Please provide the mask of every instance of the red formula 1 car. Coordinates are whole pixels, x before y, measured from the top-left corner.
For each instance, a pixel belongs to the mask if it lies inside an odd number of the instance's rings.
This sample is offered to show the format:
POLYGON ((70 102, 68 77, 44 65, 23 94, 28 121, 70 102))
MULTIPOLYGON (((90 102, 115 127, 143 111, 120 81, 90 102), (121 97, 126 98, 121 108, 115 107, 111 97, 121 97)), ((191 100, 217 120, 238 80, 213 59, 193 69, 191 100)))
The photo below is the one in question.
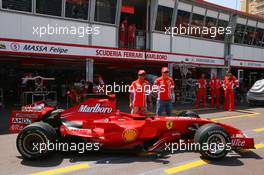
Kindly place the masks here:
POLYGON ((41 152, 33 146, 37 143, 57 142, 66 138, 76 138, 80 139, 86 143, 98 143, 101 149, 134 149, 138 148, 148 152, 170 150, 177 143, 193 144, 207 146, 206 148, 199 147, 199 151, 204 158, 213 159, 217 159, 225 157, 230 150, 242 149, 249 149, 254 148, 254 142, 253 138, 248 138, 241 130, 223 123, 218 123, 211 120, 201 118, 196 114, 192 112, 184 112, 175 117, 157 116, 149 117, 141 115, 133 115, 121 112, 116 109, 116 101, 115 96, 96 96, 92 95, 85 101, 66 110, 59 110, 47 105, 43 102, 39 102, 22 108, 22 111, 13 111, 10 121, 10 128, 11 132, 19 132, 17 139, 17 148, 23 157, 29 159, 41 158, 49 153, 48 148, 41 152), (209 146, 214 144, 214 147, 209 146))

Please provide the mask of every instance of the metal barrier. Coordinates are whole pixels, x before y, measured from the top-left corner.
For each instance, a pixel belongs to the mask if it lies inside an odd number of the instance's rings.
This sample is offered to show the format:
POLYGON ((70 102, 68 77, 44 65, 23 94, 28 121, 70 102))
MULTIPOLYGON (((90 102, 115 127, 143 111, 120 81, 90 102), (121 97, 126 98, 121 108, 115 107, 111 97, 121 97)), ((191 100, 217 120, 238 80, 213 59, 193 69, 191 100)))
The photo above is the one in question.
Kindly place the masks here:
POLYGON ((22 103, 23 107, 25 105, 31 104, 35 102, 43 100, 44 101, 49 101, 49 105, 50 104, 54 106, 58 105, 57 104, 57 92, 55 91, 25 91, 27 92, 23 92, 22 99, 22 103))
POLYGON ((196 99, 196 85, 197 81, 193 79, 187 79, 189 80, 183 79, 182 82, 181 93, 182 91, 181 102, 184 103, 194 103, 196 99))
POLYGON ((22 93, 21 100, 22 106, 26 105, 31 104, 38 101, 44 101, 49 102, 49 104, 56 106, 57 104, 57 92, 55 91, 49 91, 45 85, 44 84, 49 81, 53 81, 56 79, 54 78, 47 78, 39 76, 35 76, 37 77, 26 77, 21 79, 27 83, 29 81, 33 81, 35 86, 35 87, 34 91, 26 91, 22 93))

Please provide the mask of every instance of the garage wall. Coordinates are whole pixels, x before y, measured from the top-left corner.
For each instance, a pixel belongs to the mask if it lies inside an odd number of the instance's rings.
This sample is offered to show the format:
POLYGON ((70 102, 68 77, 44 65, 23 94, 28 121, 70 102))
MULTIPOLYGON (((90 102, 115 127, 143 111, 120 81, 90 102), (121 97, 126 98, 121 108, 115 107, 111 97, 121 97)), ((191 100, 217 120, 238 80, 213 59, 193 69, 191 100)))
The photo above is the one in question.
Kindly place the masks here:
POLYGON ((175 0, 159 0, 158 3, 160 5, 168 7, 174 8, 175 0))
MULTIPOLYGON (((224 43, 211 41, 196 39, 187 37, 175 36, 174 36, 172 40, 172 52, 175 53, 179 53, 197 55, 203 56, 224 57, 224 43)), ((166 52, 170 52, 170 35, 160 34, 162 33, 153 33, 152 50, 155 51, 166 52)))
POLYGON ((153 33, 152 36, 152 50, 155 51, 166 52, 170 52, 170 35, 167 35, 159 33, 153 33))
POLYGON ((173 38, 172 47, 172 51, 176 53, 182 53, 196 55, 206 56, 221 57, 223 58, 224 56, 224 43, 216 42, 191 38, 176 36, 174 37, 173 38))
POLYGON ((85 22, 55 18, 31 15, 29 14, 16 13, 3 11, 0 11, 0 38, 21 39, 27 40, 42 41, 64 43, 78 44, 89 45, 89 37, 94 37, 90 39, 92 40, 93 45, 107 46, 116 47, 116 28, 111 26, 95 25, 94 26, 100 27, 100 35, 86 35, 83 37, 75 35, 68 35, 64 34, 58 35, 46 35, 41 37, 33 33, 33 27, 48 26, 46 25, 55 26, 66 27, 70 28, 72 26, 77 28, 80 27, 87 27, 90 25, 85 22))
POLYGON ((237 59, 246 60, 259 61, 263 61, 264 63, 264 49, 251 47, 235 45, 232 45, 231 48, 231 52, 234 58, 237 59))
POLYGON ((92 27, 99 27, 100 29, 100 34, 98 35, 92 35, 92 45, 102 46, 115 47, 116 47, 116 29, 115 27, 99 25, 92 25, 92 27))

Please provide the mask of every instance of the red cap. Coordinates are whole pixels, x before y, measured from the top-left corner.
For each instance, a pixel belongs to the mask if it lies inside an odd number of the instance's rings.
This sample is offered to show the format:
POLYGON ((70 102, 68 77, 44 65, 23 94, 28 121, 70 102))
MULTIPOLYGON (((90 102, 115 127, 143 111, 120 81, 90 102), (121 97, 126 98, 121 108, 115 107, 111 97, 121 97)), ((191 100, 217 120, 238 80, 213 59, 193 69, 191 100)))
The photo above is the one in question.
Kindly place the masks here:
POLYGON ((145 70, 139 70, 138 73, 138 75, 145 75, 146 74, 145 70))
POLYGON ((166 72, 170 72, 169 71, 168 67, 163 67, 162 69, 162 73, 166 72))

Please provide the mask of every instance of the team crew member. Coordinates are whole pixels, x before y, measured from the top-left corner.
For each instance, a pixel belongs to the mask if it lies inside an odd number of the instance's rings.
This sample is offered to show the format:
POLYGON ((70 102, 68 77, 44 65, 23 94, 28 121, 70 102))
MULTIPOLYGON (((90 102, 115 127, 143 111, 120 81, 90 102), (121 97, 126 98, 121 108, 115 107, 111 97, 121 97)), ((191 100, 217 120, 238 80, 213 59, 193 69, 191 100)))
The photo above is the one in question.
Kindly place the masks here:
POLYGON ((195 107, 198 108, 199 108, 200 102, 202 99, 204 109, 206 106, 206 88, 207 82, 206 84, 205 74, 202 74, 200 79, 198 79, 198 84, 197 82, 198 86, 197 97, 195 104, 195 107))
POLYGON ((134 24, 132 24, 128 26, 128 47, 131 48, 135 48, 135 44, 136 32, 136 25, 134 24))
POLYGON ((132 83, 132 84, 130 87, 130 104, 131 114, 139 114, 144 113, 144 115, 147 111, 147 98, 149 98, 150 106, 151 109, 152 107, 152 100, 150 94, 150 86, 149 82, 145 80, 145 78, 146 72, 143 70, 139 70, 138 73, 138 79, 132 83))
POLYGON ((127 46, 127 39, 128 23, 128 19, 126 18, 121 22, 119 31, 120 47, 121 47, 123 48, 127 46))
POLYGON ((101 75, 97 74, 96 73, 94 83, 97 95, 98 94, 104 95, 106 93, 105 88, 105 84, 103 80, 103 77, 101 75))
POLYGON ((159 87, 158 88, 157 97, 157 106, 156 113, 158 116, 162 116, 162 113, 165 109, 167 116, 172 116, 172 107, 173 91, 175 86, 174 81, 170 76, 169 78, 169 70, 167 67, 163 67, 162 70, 162 76, 156 79, 155 82, 155 86, 159 87))
POLYGON ((239 87, 239 83, 236 77, 231 74, 233 73, 228 72, 226 76, 225 75, 224 84, 225 99, 224 104, 224 110, 234 111, 234 89, 235 87, 239 87))
POLYGON ((220 106, 220 94, 221 82, 220 78, 217 77, 216 74, 213 74, 211 81, 210 79, 211 95, 211 107, 214 108, 215 106, 216 103, 216 106, 219 110, 220 106))

